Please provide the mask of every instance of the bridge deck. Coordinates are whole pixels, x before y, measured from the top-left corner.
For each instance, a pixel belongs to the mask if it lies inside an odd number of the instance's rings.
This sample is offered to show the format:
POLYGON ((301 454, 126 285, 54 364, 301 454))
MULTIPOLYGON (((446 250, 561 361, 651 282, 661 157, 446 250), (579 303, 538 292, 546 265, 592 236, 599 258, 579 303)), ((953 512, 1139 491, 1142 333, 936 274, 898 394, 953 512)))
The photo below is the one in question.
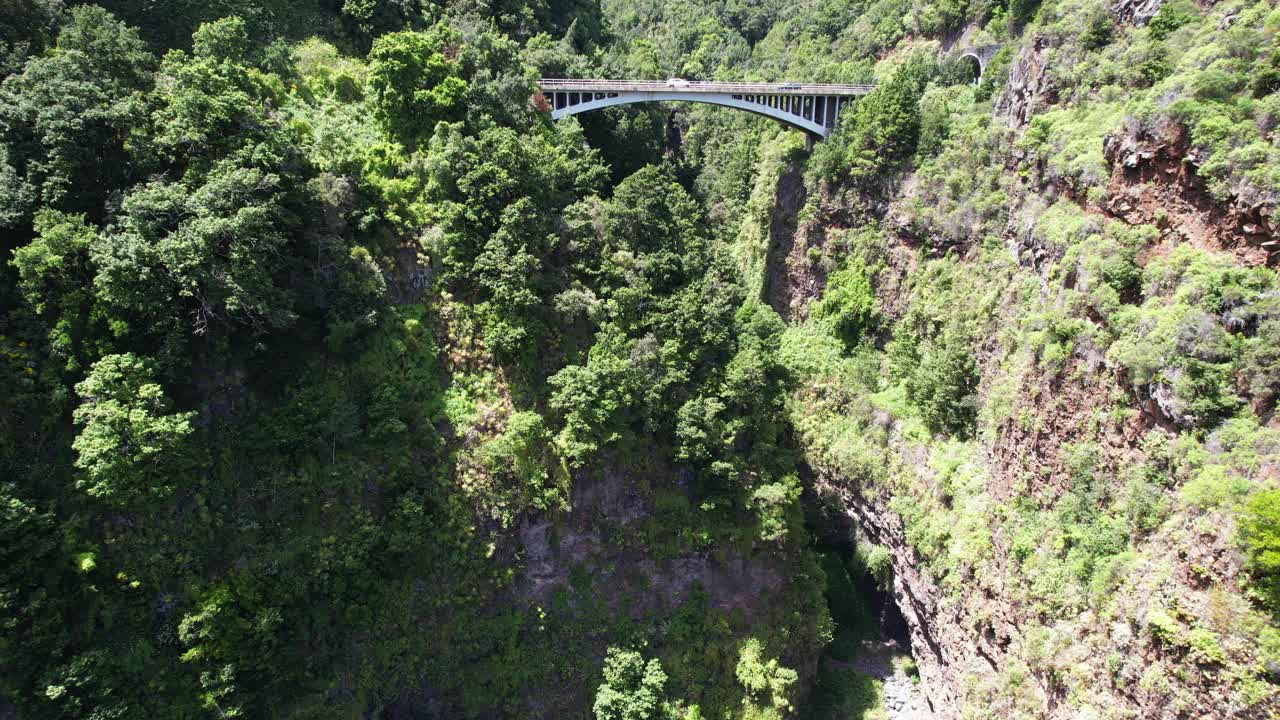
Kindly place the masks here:
POLYGON ((543 79, 539 82, 544 92, 585 92, 592 93, 615 92, 656 92, 681 94, 686 93, 723 93, 734 94, 858 96, 871 92, 875 85, 804 83, 762 83, 740 82, 686 81, 674 83, 662 81, 584 79, 543 79))
POLYGON ((674 79, 666 81, 585 79, 544 79, 540 81, 542 94, 553 119, 618 105, 640 102, 666 101, 706 103, 735 108, 770 117, 819 137, 828 137, 837 125, 842 111, 855 101, 855 97, 870 93, 876 86, 787 82, 783 83, 715 82, 674 79))

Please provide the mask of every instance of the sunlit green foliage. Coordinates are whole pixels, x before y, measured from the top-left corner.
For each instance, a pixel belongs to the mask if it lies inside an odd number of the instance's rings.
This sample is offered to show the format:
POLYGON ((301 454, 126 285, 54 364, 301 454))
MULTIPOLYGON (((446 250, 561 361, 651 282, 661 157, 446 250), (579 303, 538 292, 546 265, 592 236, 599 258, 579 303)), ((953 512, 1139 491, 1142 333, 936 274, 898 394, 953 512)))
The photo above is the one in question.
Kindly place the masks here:
POLYGON ((869 183, 898 160, 914 153, 920 132, 918 105, 928 77, 929 67, 924 58, 916 56, 910 59, 894 71, 893 75, 866 96, 857 101, 851 110, 846 111, 839 128, 830 140, 822 145, 813 160, 814 171, 822 178, 834 180, 847 178, 856 183, 869 183))
POLYGON ((503 507, 504 517, 508 523, 517 511, 530 507, 545 511, 568 508, 568 478, 557 457, 551 451, 551 437, 541 416, 534 412, 524 411, 512 415, 504 432, 479 447, 476 453, 482 471, 496 487, 482 488, 486 503, 497 501, 503 507), (505 496, 513 497, 508 501, 497 500, 505 496))
POLYGON ((855 258, 845 267, 828 277, 827 289, 822 299, 812 306, 811 313, 814 318, 830 324, 834 332, 851 348, 857 345, 863 337, 873 331, 878 312, 876 299, 870 278, 870 272, 861 258, 855 258))
POLYGON ((83 427, 72 446, 78 454, 76 465, 85 475, 77 484, 89 495, 120 506, 142 505, 171 493, 184 474, 193 452, 183 444, 191 433, 193 413, 170 413, 169 402, 147 363, 131 354, 105 356, 90 368, 87 377, 75 387, 84 402, 75 410, 75 422, 83 427))
POLYGON ((1242 521, 1240 532, 1248 554, 1249 566, 1261 595, 1273 612, 1280 610, 1280 491, 1270 489, 1259 492, 1249 500, 1242 521))
POLYGON ((463 111, 463 100, 468 88, 456 59, 460 35, 447 26, 441 24, 428 33, 406 31, 382 36, 375 43, 370 53, 368 85, 376 118, 391 134, 410 146, 429 138, 439 121, 460 118, 463 111))
POLYGON ((658 659, 651 659, 646 662, 638 651, 610 647, 603 666, 604 681, 598 688, 593 706, 594 713, 597 720, 657 720, 661 717, 660 704, 663 698, 663 687, 667 678, 658 659))
POLYGON ((1271 332, 1271 325, 1257 325, 1260 332, 1252 337, 1231 330, 1221 317, 1251 318, 1252 322, 1267 322, 1276 311, 1274 300, 1267 293, 1276 281, 1271 271, 1243 269, 1223 258, 1205 254, 1183 246, 1165 259, 1150 264, 1144 272, 1144 289, 1148 299, 1140 306, 1127 309, 1116 318, 1121 329, 1130 331, 1118 340, 1111 351, 1116 359, 1130 369, 1134 385, 1158 396, 1163 411, 1178 422, 1189 425, 1210 426, 1228 417, 1243 404, 1233 380, 1243 357, 1257 358, 1258 389, 1265 385, 1270 372, 1260 346, 1273 342, 1260 331, 1271 332))
POLYGON ((797 673, 792 669, 781 666, 776 658, 765 660, 764 647, 758 639, 752 638, 743 643, 735 671, 736 676, 757 708, 748 712, 748 716, 761 718, 782 717, 791 711, 790 689, 798 679, 797 673))

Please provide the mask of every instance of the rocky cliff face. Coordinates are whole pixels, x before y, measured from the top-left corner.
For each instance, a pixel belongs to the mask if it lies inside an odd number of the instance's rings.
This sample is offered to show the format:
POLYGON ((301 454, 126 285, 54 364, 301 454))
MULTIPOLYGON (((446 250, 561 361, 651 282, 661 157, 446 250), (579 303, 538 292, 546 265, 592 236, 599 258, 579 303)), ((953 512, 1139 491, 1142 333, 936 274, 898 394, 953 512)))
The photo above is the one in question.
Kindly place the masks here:
POLYGON ((818 294, 825 283, 825 271, 811 260, 808 254, 816 239, 810 236, 814 224, 800 222, 798 217, 808 196, 799 165, 792 163, 778 179, 774 205, 769 215, 769 256, 767 260, 766 295, 770 306, 785 319, 796 319, 804 312, 809 301, 818 294))
MULTIPOLYGON (((689 547, 659 528, 679 500, 669 493, 664 496, 665 508, 657 503, 653 478, 678 476, 679 471, 670 467, 628 468, 611 459, 596 469, 574 473, 572 510, 558 517, 534 516, 523 518, 515 529, 512 564, 519 568, 501 605, 552 610, 567 605, 571 622, 580 623, 586 639, 578 651, 590 656, 603 656, 607 645, 618 643, 618 627, 642 628, 677 613, 697 593, 699 606, 741 631, 762 625, 792 627, 798 643, 780 660, 798 673, 800 690, 811 686, 817 670, 818 655, 801 641, 794 610, 797 596, 810 588, 795 554, 804 550, 798 544, 752 548, 719 543, 702 550, 689 547), (593 623, 606 618, 609 631, 593 623), (664 548, 656 553, 653 549, 660 541, 664 548)), ((597 682, 592 675, 579 683, 537 689, 525 699, 521 718, 563 718, 591 705, 597 682)), ((651 637, 649 651, 660 655, 666 648, 662 634, 651 637)))
POLYGON ((1013 128, 1025 125, 1035 113, 1042 112, 1055 102, 1057 91, 1050 75, 1046 70, 1047 59, 1044 52, 1048 47, 1047 39, 1036 36, 1031 44, 1021 51, 1011 68, 1007 85, 996 101, 994 110, 997 117, 1004 118, 1013 128))
MULTIPOLYGON (((1278 263, 1274 198, 1254 191, 1214 198, 1198 174, 1202 159, 1183 126, 1172 123, 1142 130, 1136 123, 1100 139, 1105 185, 1088 193, 1032 167, 1019 141, 1033 116, 1053 106, 1056 95, 1045 62, 1047 44, 1036 38, 1021 53, 993 113, 1008 134, 991 164, 1016 179, 1001 182, 1003 212, 955 233, 938 233, 940 204, 918 176, 901 178, 888 215, 853 218, 837 198, 819 197, 817 220, 786 247, 813 246, 829 257, 850 251, 827 241, 852 226, 876 224, 882 243, 858 251, 873 260, 883 342, 905 324, 938 335, 951 316, 974 313, 965 329, 976 370, 969 401, 978 408, 978 429, 964 440, 925 432, 899 397, 873 383, 862 398, 825 375, 798 394, 799 429, 813 469, 812 488, 829 507, 850 520, 848 532, 857 542, 887 548, 892 566, 892 595, 905 621, 928 707, 936 718, 1275 718, 1276 694, 1262 654, 1268 618, 1240 589, 1248 583, 1232 502, 1198 496, 1206 477, 1232 477, 1236 487, 1269 486, 1280 477, 1280 437, 1271 399, 1254 395, 1240 368, 1228 382, 1255 414, 1241 421, 1248 439, 1233 441, 1231 425, 1206 425, 1182 396, 1190 371, 1172 367, 1150 379, 1139 379, 1116 345, 1126 332, 1146 339, 1163 312, 1189 312, 1169 350, 1142 339, 1131 352, 1173 364, 1207 335, 1253 343, 1255 330, 1241 319, 1250 313, 1228 302, 1199 318, 1172 301, 1208 291, 1165 269, 1198 263, 1248 272, 1278 263), (1127 280, 1105 304, 1096 298, 1103 270, 1089 258, 1107 238, 1125 238, 1127 280), (858 417, 855 440, 822 429, 858 417), (1239 463, 1238 442, 1250 448, 1248 467, 1239 463)), ((823 292, 804 282, 785 293, 793 322, 804 322, 803 304, 823 292)), ((890 359, 881 356, 881 382, 889 384, 890 359)), ((1149 4, 1131 12, 1128 21, 1155 11, 1149 4)), ((783 282, 801 277, 790 271, 775 274, 783 282)), ((1226 354, 1198 356, 1225 363, 1226 354)))
MULTIPOLYGON (((1229 534, 1201 532, 1192 546, 1179 542, 1177 530, 1166 529, 1138 544, 1156 560, 1131 567, 1134 576, 1117 587, 1118 599, 1110 608, 1086 608, 1070 613, 1052 612, 1029 596, 1014 544, 997 529, 992 552, 982 574, 961 585, 940 580, 912 541, 913 532, 887 493, 865 490, 848 478, 820 471, 813 483, 818 496, 849 518, 856 541, 888 548, 892 563, 892 596, 909 629, 910 648, 922 679, 918 687, 933 718, 946 720, 977 716, 997 718, 1067 718, 1090 717, 1143 718, 1273 718, 1271 704, 1244 706, 1230 694, 1231 678, 1220 672, 1222 658, 1197 657, 1195 649, 1180 649, 1151 635, 1150 625, 1169 604, 1179 608, 1183 618, 1206 617, 1215 612, 1213 604, 1229 602, 1214 587, 1220 578, 1239 577, 1240 564, 1229 534), (1084 697, 1091 714, 1080 715, 1084 697)), ((993 495, 1039 465, 1053 466, 1038 491, 1048 508, 1062 499, 1060 452, 1083 433, 1069 425, 1033 436, 1011 431, 989 451, 989 490, 993 495)), ((927 451, 896 439, 900 461, 911 465, 918 480, 942 494, 944 484, 930 468, 927 451)), ((1136 451, 1123 437, 1135 428, 1117 426, 1109 452, 1122 456, 1136 451)), ((1079 407, 1075 418, 1089 417, 1087 408, 1079 407)))
POLYGON ((1130 224, 1157 224, 1168 239, 1232 253, 1244 265, 1274 265, 1280 257, 1279 222, 1274 215, 1278 199, 1270 194, 1253 192, 1220 200, 1211 196, 1197 170, 1201 160, 1199 153, 1192 147, 1185 126, 1171 124, 1152 131, 1137 126, 1106 137, 1103 148, 1104 155, 1113 170, 1104 207, 1107 213, 1130 224))
POLYGON ((928 716, 939 718, 959 717, 961 707, 954 688, 960 686, 964 668, 977 656, 968 634, 957 621, 956 607, 944 612, 941 590, 921 572, 919 557, 906 541, 902 520, 882 503, 875 502, 848 488, 839 478, 815 477, 814 489, 818 496, 850 520, 850 531, 856 541, 888 548, 893 559, 892 600, 907 625, 910 650, 922 680, 917 687, 925 702, 917 710, 928 716))

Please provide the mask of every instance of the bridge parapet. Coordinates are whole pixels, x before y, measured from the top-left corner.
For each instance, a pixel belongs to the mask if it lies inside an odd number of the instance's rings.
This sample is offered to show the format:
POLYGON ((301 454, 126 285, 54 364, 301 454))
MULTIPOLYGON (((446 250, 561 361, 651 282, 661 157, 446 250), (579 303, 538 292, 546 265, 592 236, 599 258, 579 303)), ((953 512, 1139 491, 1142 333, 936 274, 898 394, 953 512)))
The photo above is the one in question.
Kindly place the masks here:
POLYGON ((828 137, 835 127, 843 110, 854 98, 871 92, 875 86, 843 84, 717 82, 674 80, 661 81, 586 79, 542 79, 540 85, 554 119, 615 105, 654 101, 687 101, 708 103, 737 108, 776 119, 820 137, 828 137))
POLYGON ((698 81, 671 80, 663 81, 590 79, 543 79, 539 81, 544 92, 561 91, 582 91, 708 93, 731 93, 809 95, 815 94, 849 96, 865 95, 874 89, 876 85, 862 84, 776 83, 698 81))

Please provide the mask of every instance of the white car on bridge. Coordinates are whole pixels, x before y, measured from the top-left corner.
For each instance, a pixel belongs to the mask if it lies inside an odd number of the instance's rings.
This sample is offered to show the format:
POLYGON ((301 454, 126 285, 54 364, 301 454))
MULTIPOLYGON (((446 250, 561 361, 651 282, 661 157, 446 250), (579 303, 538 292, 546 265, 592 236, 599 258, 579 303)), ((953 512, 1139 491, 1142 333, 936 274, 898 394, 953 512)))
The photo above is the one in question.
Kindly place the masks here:
POLYGON ((679 88, 686 88, 690 86, 690 81, 679 78, 671 78, 666 81, 666 87, 679 88))

